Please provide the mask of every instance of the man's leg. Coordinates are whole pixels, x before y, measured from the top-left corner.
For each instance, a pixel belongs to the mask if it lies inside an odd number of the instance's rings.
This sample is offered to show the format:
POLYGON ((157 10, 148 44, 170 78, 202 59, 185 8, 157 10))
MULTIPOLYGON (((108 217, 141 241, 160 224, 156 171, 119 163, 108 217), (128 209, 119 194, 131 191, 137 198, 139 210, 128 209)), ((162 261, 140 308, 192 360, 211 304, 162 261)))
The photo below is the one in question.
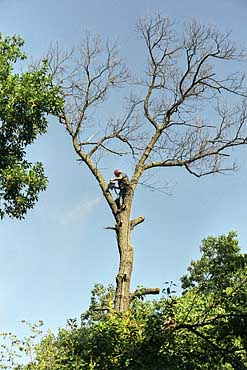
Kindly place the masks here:
POLYGON ((125 199, 126 191, 125 189, 121 189, 120 194, 119 192, 120 198, 121 209, 124 210, 126 206, 125 205, 124 203, 125 199))
POLYGON ((120 196, 117 198, 116 198, 115 202, 117 206, 118 209, 122 208, 121 207, 121 200, 120 196))

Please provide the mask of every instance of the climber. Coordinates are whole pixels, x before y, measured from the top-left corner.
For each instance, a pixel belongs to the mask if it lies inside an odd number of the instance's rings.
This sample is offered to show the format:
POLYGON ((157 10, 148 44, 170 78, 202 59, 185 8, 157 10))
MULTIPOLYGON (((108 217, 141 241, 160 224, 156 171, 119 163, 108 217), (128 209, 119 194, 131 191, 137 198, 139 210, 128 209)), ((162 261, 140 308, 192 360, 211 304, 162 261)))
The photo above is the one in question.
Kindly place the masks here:
POLYGON ((111 189, 118 190, 117 196, 118 194, 118 196, 115 201, 118 209, 122 209, 123 210, 126 193, 129 185, 129 180, 127 175, 123 173, 122 172, 121 170, 117 169, 114 171, 115 178, 110 180, 109 184, 107 189, 109 190, 111 189), (116 182, 118 186, 115 185, 116 182))

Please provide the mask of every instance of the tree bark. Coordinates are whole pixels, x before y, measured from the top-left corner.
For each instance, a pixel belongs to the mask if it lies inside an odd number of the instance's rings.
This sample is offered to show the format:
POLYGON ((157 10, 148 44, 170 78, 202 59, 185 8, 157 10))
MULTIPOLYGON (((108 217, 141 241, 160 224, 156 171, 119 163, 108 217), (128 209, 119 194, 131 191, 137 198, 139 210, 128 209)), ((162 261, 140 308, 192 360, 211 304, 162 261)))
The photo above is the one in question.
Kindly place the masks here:
POLYGON ((134 255, 132 246, 130 240, 131 227, 130 216, 130 211, 129 207, 126 207, 126 210, 120 212, 117 216, 117 222, 116 233, 119 252, 120 257, 119 268, 118 273, 116 279, 116 292, 115 297, 114 308, 116 312, 126 311, 129 307, 130 299, 130 286, 134 255))
POLYGON ((135 186, 132 184, 128 189, 124 203, 124 210, 120 210, 115 213, 116 224, 114 228, 110 228, 115 230, 117 239, 117 243, 120 257, 118 273, 116 277, 116 285, 114 305, 114 310, 117 312, 128 311, 131 300, 134 296, 143 296, 149 294, 159 294, 159 288, 143 288, 141 291, 141 295, 139 290, 132 293, 130 289, 132 271, 134 256, 134 250, 131 241, 131 232, 135 227, 144 221, 144 215, 131 220, 131 210, 135 186))

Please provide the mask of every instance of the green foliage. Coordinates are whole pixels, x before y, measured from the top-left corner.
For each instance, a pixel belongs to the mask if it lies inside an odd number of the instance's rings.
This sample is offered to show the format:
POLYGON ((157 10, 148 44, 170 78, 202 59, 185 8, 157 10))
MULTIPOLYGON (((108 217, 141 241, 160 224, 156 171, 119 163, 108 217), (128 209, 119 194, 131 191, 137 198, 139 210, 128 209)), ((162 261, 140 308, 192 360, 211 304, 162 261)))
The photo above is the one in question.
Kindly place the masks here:
POLYGON ((25 54, 20 50, 23 45, 23 40, 16 36, 4 38, 0 33, 0 195, 1 199, 0 208, 0 217, 8 216, 23 219, 27 210, 32 208, 38 197, 39 192, 45 189, 47 184, 47 180, 41 163, 32 164, 26 160, 26 147, 34 142, 38 135, 45 133, 47 128, 47 114, 57 114, 61 109, 63 105, 59 87, 52 85, 52 76, 48 74, 48 70, 46 60, 35 70, 19 74, 13 72, 17 62, 18 63, 26 58, 25 54))
POLYGON ((40 338, 43 333, 42 328, 44 322, 40 321, 36 324, 31 324, 23 320, 21 324, 25 324, 28 328, 31 334, 20 339, 15 335, 11 333, 0 333, 0 354, 1 358, 0 365, 0 369, 8 369, 19 370, 23 369, 23 362, 29 362, 28 368, 34 362, 35 354, 35 350, 37 345, 40 338))
POLYGON ((115 289, 113 285, 109 285, 108 287, 105 287, 101 284, 95 284, 95 285, 91 293, 91 301, 89 307, 89 308, 86 312, 81 315, 81 320, 84 326, 85 325, 89 325, 100 320, 108 315, 109 310, 112 309, 113 305, 113 299, 115 291, 115 289))
POLYGON ((190 266, 188 269, 189 274, 182 277, 182 286, 186 292, 187 288, 197 287, 200 291, 211 292, 217 291, 220 289, 222 291, 227 288, 229 290, 231 286, 236 286, 242 278, 247 261, 247 256, 240 253, 240 248, 237 241, 235 232, 231 232, 227 236, 223 235, 218 238, 210 237, 202 241, 201 251, 203 255, 199 261, 192 261, 190 266))
POLYGON ((101 285, 95 286, 89 310, 81 316, 81 325, 74 319, 68 320, 66 327, 59 330, 57 335, 50 333, 44 335, 38 345, 27 342, 17 342, 18 346, 25 348, 25 352, 31 359, 28 364, 9 367, 14 370, 72 370, 119 370, 123 369, 134 370, 239 370, 247 368, 247 256, 241 252, 234 232, 226 236, 210 237, 204 240, 201 247, 202 257, 197 261, 193 261, 188 269, 188 274, 182 278, 183 291, 181 296, 166 293, 160 300, 146 301, 133 298, 129 311, 116 314, 113 309, 113 287, 105 288, 101 285), (34 351, 35 355, 29 356, 34 351))

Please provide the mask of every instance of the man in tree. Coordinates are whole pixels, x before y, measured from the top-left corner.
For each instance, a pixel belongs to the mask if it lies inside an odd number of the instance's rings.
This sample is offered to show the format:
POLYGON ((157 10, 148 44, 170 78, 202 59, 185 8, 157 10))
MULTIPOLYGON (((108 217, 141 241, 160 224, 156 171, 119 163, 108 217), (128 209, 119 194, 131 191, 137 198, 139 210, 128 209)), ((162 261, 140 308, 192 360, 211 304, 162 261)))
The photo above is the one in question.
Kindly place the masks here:
POLYGON ((115 178, 110 180, 110 182, 108 185, 108 189, 115 189, 119 190, 118 195, 118 196, 115 201, 118 209, 120 210, 121 209, 123 210, 125 206, 124 203, 126 194, 128 189, 129 183, 129 181, 128 176, 119 169, 115 169, 114 172, 115 178), (115 184, 117 181, 118 187, 115 186, 115 184))
MULTIPOLYGON (((141 17, 137 23, 137 30, 146 50, 147 64, 136 72, 130 82, 130 73, 120 57, 115 43, 106 42, 104 46, 99 37, 87 36, 77 52, 65 54, 56 48, 50 50, 48 57, 51 70, 55 78, 61 85, 65 102, 63 110, 58 116, 71 138, 73 147, 81 161, 95 178, 112 213, 114 220, 114 226, 109 228, 115 231, 120 260, 116 280, 116 287, 114 307, 117 312, 128 310, 130 301, 141 292, 130 292, 134 252, 131 240, 131 231, 145 219, 142 215, 132 219, 132 207, 136 189, 142 183, 151 176, 153 170, 180 168, 197 177, 235 170, 237 165, 231 159, 232 149, 247 144, 247 78, 241 62, 247 62, 245 50, 239 48, 229 39, 230 33, 221 33, 214 27, 202 25, 195 21, 188 22, 183 31, 168 18, 159 14, 152 17, 141 17), (129 177, 128 191, 124 195, 125 209, 120 212, 108 188, 103 169, 118 156, 132 164, 133 172, 129 177), (118 116, 103 115, 100 108, 98 115, 96 108, 105 102, 112 90, 125 86, 129 82, 126 89, 128 95, 118 116), (105 158, 107 162, 99 166, 105 158)), ((156 292, 156 289, 142 289, 142 295, 156 292)))

